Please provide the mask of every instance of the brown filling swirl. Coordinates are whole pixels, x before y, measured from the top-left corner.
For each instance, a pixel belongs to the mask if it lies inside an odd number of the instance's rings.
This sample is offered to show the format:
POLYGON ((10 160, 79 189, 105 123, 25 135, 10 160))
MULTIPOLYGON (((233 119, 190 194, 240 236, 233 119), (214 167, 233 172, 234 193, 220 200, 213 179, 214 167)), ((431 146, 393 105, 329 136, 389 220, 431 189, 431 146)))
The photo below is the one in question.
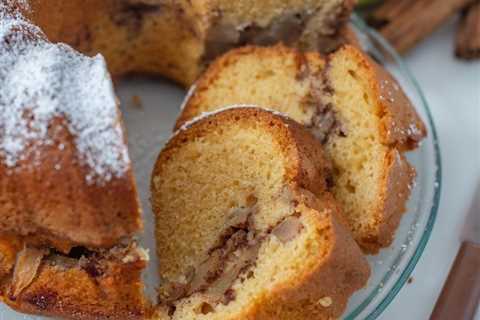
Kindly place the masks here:
POLYGON ((191 296, 196 293, 201 293, 209 307, 208 310, 213 310, 213 306, 221 303, 226 305, 235 299, 236 293, 232 287, 238 279, 244 281, 253 276, 252 269, 256 263, 262 243, 270 234, 274 236, 282 243, 286 243, 292 240, 303 230, 303 226, 298 217, 293 215, 282 220, 276 225, 263 233, 256 229, 253 222, 253 216, 256 211, 255 207, 243 207, 232 210, 227 223, 227 227, 221 237, 217 246, 209 250, 207 258, 195 268, 191 268, 185 277, 185 283, 173 282, 168 283, 161 289, 160 300, 174 310, 175 301, 191 296))

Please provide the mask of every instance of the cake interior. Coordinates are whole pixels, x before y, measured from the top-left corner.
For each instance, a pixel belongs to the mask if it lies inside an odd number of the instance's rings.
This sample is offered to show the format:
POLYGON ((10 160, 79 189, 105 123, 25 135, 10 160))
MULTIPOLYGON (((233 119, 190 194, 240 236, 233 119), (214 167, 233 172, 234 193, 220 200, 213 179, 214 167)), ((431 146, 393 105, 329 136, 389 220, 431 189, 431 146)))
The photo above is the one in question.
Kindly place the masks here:
POLYGON ((158 214, 156 230, 158 255, 160 260, 160 272, 163 282, 160 292, 161 303, 169 308, 172 319, 200 319, 204 316, 210 319, 225 319, 250 305, 251 301, 265 294, 307 266, 319 264, 330 249, 326 238, 331 236, 328 225, 324 230, 318 230, 318 224, 313 223, 316 214, 297 201, 287 182, 291 163, 282 145, 272 135, 268 123, 251 121, 239 118, 227 126, 215 127, 177 148, 167 150, 154 172, 152 197, 154 209, 158 214))
POLYGON ((334 172, 331 186, 336 199, 340 202, 354 236, 359 242, 377 232, 380 188, 384 185, 382 173, 389 146, 382 143, 379 126, 383 116, 377 103, 376 92, 372 88, 361 61, 353 58, 343 50, 330 56, 328 63, 317 54, 313 53, 303 54, 294 50, 279 46, 265 49, 252 47, 238 50, 234 53, 228 54, 210 69, 202 79, 177 123, 177 127, 190 118, 202 113, 212 111, 226 105, 237 104, 258 104, 284 113, 307 127, 324 146, 326 153, 333 162, 334 172))
POLYGON ((286 0, 276 1, 274 9, 271 2, 250 0, 244 1, 214 0, 216 6, 211 25, 205 31, 205 48, 201 59, 206 65, 215 58, 231 49, 248 44, 267 46, 282 42, 287 45, 293 45, 304 49, 317 50, 325 53, 328 46, 323 45, 332 42, 337 34, 338 26, 342 25, 350 11, 350 6, 344 0, 312 1, 286 0))
POLYGON ((351 229, 357 240, 364 241, 369 235, 378 233, 378 221, 382 219, 379 215, 382 208, 378 208, 379 198, 382 193, 383 181, 383 174, 389 147, 383 143, 379 128, 382 118, 381 108, 376 102, 378 98, 375 91, 371 87, 370 78, 363 73, 364 66, 356 59, 352 59, 348 54, 331 55, 327 76, 328 85, 334 88, 334 93, 323 94, 323 104, 332 104, 341 125, 345 131, 344 135, 336 139, 331 139, 326 145, 326 150, 332 157, 335 170, 335 185, 333 189, 335 195, 342 204, 343 209, 347 214, 351 229))

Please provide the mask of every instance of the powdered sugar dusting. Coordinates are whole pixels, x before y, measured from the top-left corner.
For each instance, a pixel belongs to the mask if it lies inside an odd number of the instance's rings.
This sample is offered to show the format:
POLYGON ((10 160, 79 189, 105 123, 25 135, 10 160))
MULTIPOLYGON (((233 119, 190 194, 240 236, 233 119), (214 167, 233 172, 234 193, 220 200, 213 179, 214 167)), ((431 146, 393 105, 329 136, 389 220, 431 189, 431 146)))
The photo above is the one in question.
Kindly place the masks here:
MULTIPOLYGON (((0 159, 8 167, 13 168, 26 156, 36 155, 37 146, 53 144, 52 130, 48 128, 54 118, 63 118, 69 131, 74 137, 79 160, 91 169, 87 181, 107 181, 114 177, 122 176, 128 170, 130 161, 123 137, 123 131, 112 85, 103 57, 98 56, 91 58, 82 55, 66 45, 62 44, 55 45, 48 42, 42 32, 23 18, 10 0, 0 2, 0 159)), ((23 1, 15 1, 15 5, 27 5, 23 1)), ((60 145, 58 150, 63 150, 64 146, 60 145)))
POLYGON ((407 134, 410 136, 419 136, 423 133, 421 131, 416 124, 417 123, 410 123, 407 129, 407 134))

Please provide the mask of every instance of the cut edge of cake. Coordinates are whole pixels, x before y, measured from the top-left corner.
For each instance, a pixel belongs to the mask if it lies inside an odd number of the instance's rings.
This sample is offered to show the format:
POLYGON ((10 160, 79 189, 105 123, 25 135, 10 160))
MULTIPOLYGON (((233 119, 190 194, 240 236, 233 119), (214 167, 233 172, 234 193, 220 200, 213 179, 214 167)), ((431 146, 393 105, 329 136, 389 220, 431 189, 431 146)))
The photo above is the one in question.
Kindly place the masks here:
MULTIPOLYGON (((158 312, 158 319, 190 319, 196 316, 208 319, 240 319, 262 317, 281 319, 299 319, 314 315, 320 320, 340 316, 350 295, 364 285, 369 275, 369 265, 348 231, 334 199, 327 190, 328 162, 324 159, 321 147, 310 133, 301 126, 283 115, 252 106, 234 107, 201 116, 178 131, 159 154, 152 176, 152 203, 157 221, 157 240, 161 277, 166 287, 160 290, 162 305, 158 312), (200 274, 217 274, 202 269, 212 267, 217 250, 226 250, 210 235, 221 234, 232 227, 235 232, 225 237, 226 245, 241 232, 253 233, 251 242, 246 243, 247 248, 255 247, 257 237, 263 236, 254 266, 246 265, 251 272, 245 278, 241 272, 228 288, 221 285, 229 273, 223 271, 205 287, 198 285, 200 274), (261 166, 263 157, 272 158, 275 153, 275 161, 268 161, 270 169, 261 166), (190 251, 192 243, 202 243, 201 248, 190 251), (249 179, 251 170, 255 171, 258 181, 249 179), (215 187, 227 192, 226 198, 215 191, 215 187), (210 252, 206 261, 202 259, 204 252, 210 252), (270 205, 276 214, 270 218, 270 205), (264 191, 269 190, 279 196, 272 196, 264 191), (215 298, 219 289, 223 298, 215 298), (299 220, 300 224, 309 223, 297 230, 299 220), (265 274, 265 283, 258 277, 265 274), (228 178, 238 182, 230 185, 228 178), (308 238, 308 245, 303 241, 303 236, 308 238), (199 224, 206 230, 200 233, 199 224), (168 199, 174 196, 176 204, 168 199), (198 208, 200 202, 207 207, 198 208), (222 155, 226 156, 221 160, 216 158, 222 155), (280 170, 278 163, 286 168, 280 170), (201 182, 203 189, 197 187, 201 182), (290 259, 298 262, 291 264, 290 259)), ((232 270, 227 263, 226 270, 232 270)))
MULTIPOLYGON (((370 118, 365 120, 367 127, 375 126, 362 139, 366 141, 373 138, 382 155, 375 174, 375 199, 369 201, 369 205, 364 207, 367 214, 373 219, 368 231, 355 232, 355 238, 367 253, 376 253, 381 248, 390 244, 403 212, 414 181, 415 171, 405 158, 404 152, 415 149, 426 134, 425 126, 412 105, 396 81, 388 72, 359 50, 349 45, 345 45, 325 58, 314 52, 303 53, 281 45, 267 48, 249 46, 233 50, 216 60, 194 85, 186 98, 175 128, 181 127, 185 122, 199 114, 217 109, 230 104, 258 104, 285 113, 310 128, 325 146, 329 155, 334 141, 342 141, 342 137, 350 133, 341 124, 345 112, 354 113, 360 107, 349 101, 349 89, 341 88, 344 80, 356 76, 353 83, 364 92, 356 101, 367 106, 366 113, 370 118), (332 84, 331 77, 338 77, 338 83, 332 84), (355 70, 343 68, 349 64, 355 66, 355 70), (332 131, 334 137, 328 141, 332 131)), ((356 124, 351 130, 350 134, 355 134, 364 124, 356 124)), ((341 159, 341 149, 332 156, 335 168, 335 159, 341 159)), ((352 188, 362 188, 361 183, 356 183, 352 188)), ((354 170, 344 165, 341 170, 354 170)), ((344 190, 349 189, 346 182, 344 190)), ((337 167, 335 176, 339 176, 337 167)))

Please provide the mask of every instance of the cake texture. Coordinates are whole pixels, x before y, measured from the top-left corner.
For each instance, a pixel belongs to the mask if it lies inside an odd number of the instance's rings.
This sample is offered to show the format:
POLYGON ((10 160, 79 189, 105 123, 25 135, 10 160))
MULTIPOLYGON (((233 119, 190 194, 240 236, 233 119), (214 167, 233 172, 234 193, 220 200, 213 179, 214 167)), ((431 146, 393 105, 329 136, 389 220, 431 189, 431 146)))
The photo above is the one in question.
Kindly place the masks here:
POLYGON ((66 42, 87 55, 93 55, 100 51, 106 58, 110 70, 115 76, 133 72, 162 75, 185 85, 190 85, 197 77, 211 60, 230 49, 247 44, 269 45, 281 42, 301 48, 310 48, 330 50, 336 43, 337 35, 344 26, 354 5, 354 0, 296 0, 262 1, 199 0, 195 1, 179 0, 68 0, 27 0, 31 7, 26 13, 47 35, 52 42, 66 42))
POLYGON ((120 245, 108 250, 93 252, 77 249, 72 250, 67 256, 50 250, 29 247, 25 247, 19 252, 15 268, 15 273, 8 278, 3 280, 0 292, 3 301, 14 309, 25 313, 82 320, 113 319, 146 319, 149 315, 151 308, 148 302, 144 299, 141 272, 145 267, 147 260, 146 254, 133 243, 129 245, 120 245))
POLYGON ((23 243, 16 237, 0 236, 0 284, 11 274, 15 265, 17 253, 22 249, 23 243))
POLYGON ((393 77, 354 47, 344 46, 324 59, 317 53, 304 53, 282 46, 265 48, 247 47, 234 50, 215 61, 198 81, 183 105, 183 110, 177 122, 176 128, 181 127, 185 122, 205 112, 209 112, 230 104, 257 104, 285 113, 308 128, 324 146, 327 157, 334 163, 329 186, 342 207, 345 217, 356 240, 366 252, 373 253, 390 244, 403 212, 415 177, 415 172, 403 155, 404 151, 415 148, 426 132, 423 123, 393 77))
POLYGON ((369 274, 369 266, 344 224, 335 201, 327 189, 326 178, 331 168, 315 138, 300 125, 282 115, 254 107, 232 108, 202 117, 182 127, 167 144, 158 157, 152 176, 152 204, 156 217, 157 252, 160 260, 159 270, 161 278, 159 319, 331 319, 339 317, 343 313, 349 296, 365 284, 369 274))
POLYGON ((9 1, 0 4, 0 217, 0 234, 20 235, 35 245, 42 244, 50 245, 67 252, 71 246, 99 247, 109 248, 123 238, 131 236, 141 230, 142 225, 138 200, 123 128, 111 81, 103 59, 99 56, 89 58, 62 44, 56 45, 48 42, 42 32, 23 18, 9 1))
POLYGON ((65 44, 52 44, 41 31, 22 15, 22 10, 27 10, 28 2, 3 0, 0 6, 0 299, 17 311, 73 319, 144 319, 149 308, 144 299, 141 272, 145 266, 146 255, 135 243, 133 238, 142 228, 141 214, 122 122, 111 80, 102 57, 87 58, 65 44))

